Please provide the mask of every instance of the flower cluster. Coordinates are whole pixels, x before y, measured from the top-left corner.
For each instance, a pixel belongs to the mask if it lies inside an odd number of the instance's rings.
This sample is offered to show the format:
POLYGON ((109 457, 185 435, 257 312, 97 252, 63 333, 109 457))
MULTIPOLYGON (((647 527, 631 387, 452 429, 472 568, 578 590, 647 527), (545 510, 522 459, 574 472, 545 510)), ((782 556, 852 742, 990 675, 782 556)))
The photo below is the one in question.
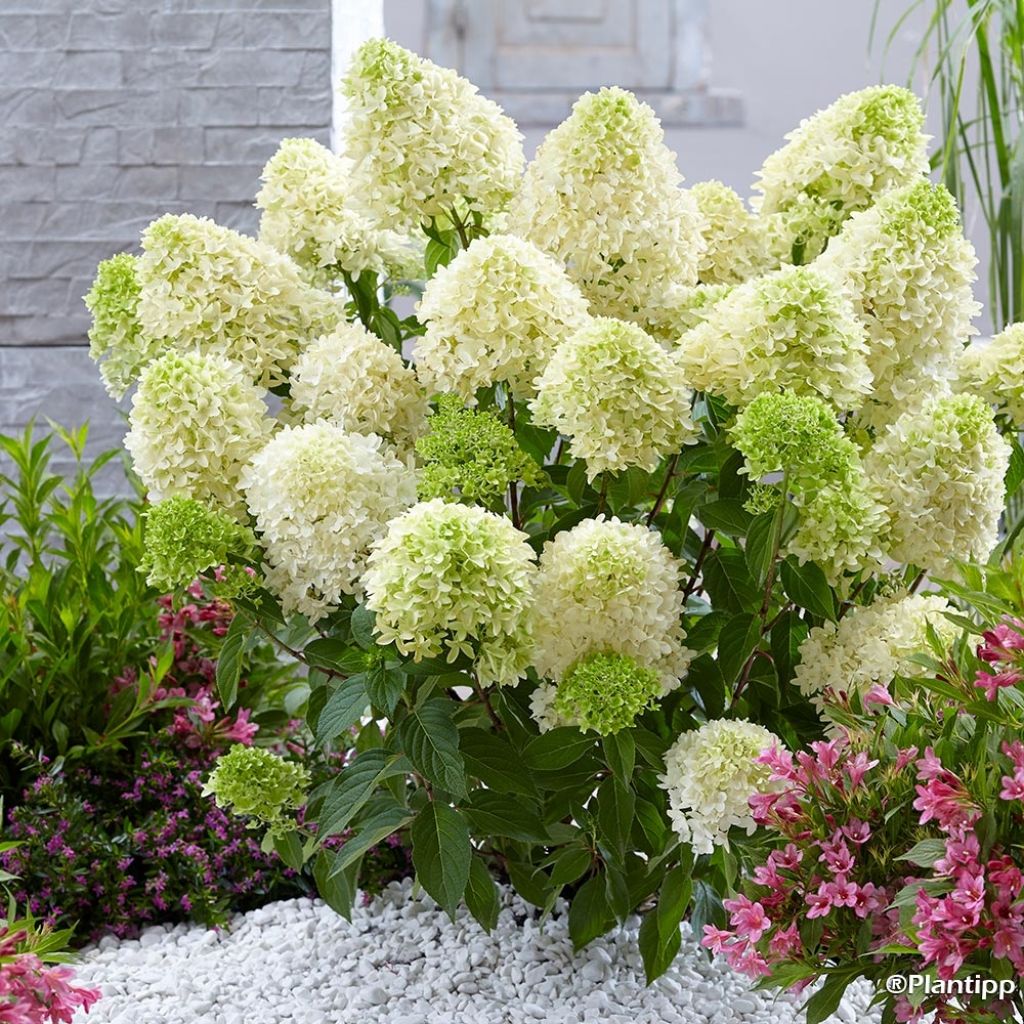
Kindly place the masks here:
POLYGON ((530 406, 537 424, 553 427, 571 439, 572 456, 586 460, 588 479, 607 471, 616 472, 634 466, 650 471, 656 468, 660 460, 696 438, 691 412, 692 393, 679 363, 638 326, 599 316, 560 344, 537 383, 538 394, 530 406))
MULTIPOLYGON (((147 583, 166 591, 183 588, 212 568, 226 567, 231 555, 244 562, 257 544, 251 531, 220 510, 209 508, 191 498, 174 497, 149 507, 144 513, 145 531, 145 552, 138 569, 147 575, 147 583)), ((249 575, 231 566, 229 589, 235 592, 245 588, 249 575)))
POLYGON ((712 305, 702 321, 679 340, 679 358, 692 387, 715 394, 740 407, 763 391, 790 388, 801 394, 818 395, 831 401, 840 411, 859 408, 871 390, 867 339, 849 298, 834 281, 813 268, 792 267, 752 279, 734 288, 712 305))
POLYGON ((550 722, 575 725, 582 730, 593 730, 602 735, 609 735, 632 726, 640 713, 652 706, 663 693, 663 684, 659 673, 644 667, 627 655, 612 653, 596 653, 582 659, 569 668, 553 691, 550 722))
POLYGON ((583 522, 546 543, 540 561, 534 604, 536 647, 532 660, 538 674, 559 683, 577 663, 598 652, 627 656, 644 668, 658 672, 663 694, 677 687, 690 658, 680 620, 683 602, 678 586, 681 566, 655 533, 639 525, 601 517, 583 522))
POLYGON ((1010 326, 995 336, 987 344, 975 344, 963 349, 959 360, 957 385, 959 390, 981 396, 994 407, 999 415, 1015 426, 1024 423, 1024 324, 1018 323, 1010 326))
POLYGON ((665 755, 666 772, 661 778, 661 785, 668 792, 670 820, 681 840, 691 845, 695 853, 712 853, 717 845, 728 846, 730 828, 741 827, 751 834, 756 826, 748 805, 753 796, 768 792, 770 774, 759 755, 779 741, 766 729, 749 721, 720 719, 682 733, 665 755))
POLYGON ((971 243, 964 238, 955 201, 946 188, 925 180, 882 195, 872 207, 853 216, 816 265, 842 282, 852 294, 869 338, 868 363, 874 379, 870 407, 862 414, 866 422, 876 426, 887 422, 922 396, 935 392, 935 383, 949 381, 955 374, 959 352, 975 331, 970 323, 980 310, 971 292, 976 259, 971 243))
POLYGON ((802 121, 799 127, 787 136, 787 144, 766 159, 758 175, 754 208, 766 219, 775 256, 785 262, 806 263, 821 253, 851 213, 868 208, 882 192, 910 182, 928 172, 927 137, 923 134, 924 116, 919 100, 909 90, 892 86, 876 86, 842 96, 827 108, 802 121))
POLYGON ((509 487, 521 481, 530 486, 540 485, 546 479, 537 465, 519 446, 513 431, 492 412, 466 408, 456 395, 444 395, 439 398, 437 412, 429 418, 429 431, 416 442, 416 452, 423 464, 418 488, 421 499, 441 498, 479 503, 489 507, 502 504, 509 487))
POLYGON ((455 392, 472 402, 478 389, 499 382, 508 384, 515 396, 529 398, 535 393, 535 377, 544 369, 557 345, 586 322, 588 306, 559 263, 527 241, 508 235, 494 235, 476 240, 447 266, 439 268, 426 287, 416 313, 427 329, 414 348, 418 375, 429 389, 455 392))
POLYGON ((700 257, 703 249, 702 220, 693 197, 680 188, 682 180, 673 153, 664 145, 662 129, 651 108, 623 89, 609 88, 586 94, 575 103, 569 118, 547 135, 531 164, 510 212, 509 226, 561 261, 588 300, 593 314, 646 322, 652 318, 666 283, 696 284, 700 257))
POLYGON ((168 352, 145 366, 134 396, 125 445, 132 457, 134 467, 154 502, 182 495, 238 513, 242 506, 238 487, 243 468, 272 429, 261 389, 247 381, 239 366, 220 355, 168 352))
POLYGON ((515 191, 524 161, 519 131, 497 105, 481 96, 467 80, 387 40, 377 39, 361 45, 341 86, 348 105, 344 152, 352 162, 350 174, 351 191, 385 228, 416 229, 425 221, 488 215, 503 209, 515 191))
POLYGON ((699 284, 694 286, 670 285, 664 291, 661 305, 653 311, 645 326, 648 332, 660 341, 674 345, 681 337, 706 320, 717 303, 731 293, 735 285, 729 284, 699 284))
POLYGON ((325 288, 345 274, 358 275, 367 270, 384 276, 410 268, 417 254, 405 236, 382 228, 355 207, 348 163, 312 138, 285 138, 262 172, 263 185, 256 197, 256 205, 261 211, 259 240, 291 257, 312 284, 325 288))
POLYGON ((101 998, 102 993, 97 989, 91 989, 73 983, 74 973, 71 968, 57 964, 44 963, 37 954, 26 948, 28 936, 26 932, 3 924, 0 928, 0 1018, 7 1024, 71 1024, 79 1009, 88 1012, 91 1006, 101 998))
POLYGON ((943 613, 952 610, 945 598, 937 595, 896 594, 877 599, 869 605, 855 606, 838 623, 827 622, 812 629, 800 649, 800 661, 795 671, 794 681, 827 719, 833 705, 848 706, 854 700, 862 707, 887 705, 892 699, 889 688, 898 676, 909 677, 922 675, 925 669, 913 660, 914 655, 926 649, 929 628, 949 641, 956 630, 943 613))
POLYGON ((99 263, 95 280, 84 300, 93 320, 89 333, 91 359, 98 363, 101 376, 108 393, 115 399, 121 399, 138 378, 142 368, 159 351, 159 344, 144 334, 138 319, 138 308, 141 291, 136 274, 136 257, 128 253, 122 253, 99 263))
POLYGON ((331 295, 307 286, 294 263, 276 250, 202 217, 168 214, 151 224, 142 235, 143 252, 136 267, 141 292, 136 312, 144 334, 164 345, 224 355, 239 363, 250 378, 269 387, 283 382, 303 338, 329 329, 344 316, 341 305, 331 295))
POLYGON ((246 465, 241 482, 264 549, 267 585, 280 595, 286 611, 298 610, 315 620, 339 603, 342 595, 357 592, 371 544, 381 535, 388 521, 415 501, 415 480, 407 465, 382 448, 380 437, 351 433, 322 419, 314 423, 281 429, 246 465))
POLYGON ((528 623, 524 614, 529 605, 535 567, 527 537, 505 518, 476 507, 436 499, 418 504, 391 522, 387 532, 374 546, 364 579, 367 607, 376 613, 378 640, 416 658, 444 656, 451 662, 461 655, 476 661, 480 684, 512 684, 525 674, 530 650, 528 623))
POLYGON ((952 560, 985 560, 996 544, 998 525, 1005 498, 1004 482, 1011 450, 996 428, 988 404, 974 395, 958 395, 929 399, 899 416, 883 431, 865 458, 865 468, 878 498, 886 508, 888 521, 880 534, 883 545, 891 559, 932 571, 944 571, 952 560))
POLYGON ((347 432, 381 435, 405 449, 425 430, 428 404, 414 372, 404 364, 399 353, 358 324, 345 323, 306 346, 294 364, 290 386, 291 410, 307 423, 328 420, 347 432))
POLYGON ((1024 624, 1019 619, 1002 622, 983 632, 982 641, 977 648, 977 656, 984 665, 975 675, 974 686, 983 690, 989 701, 995 701, 1000 690, 1016 686, 1024 681, 1024 624))
POLYGON ((266 749, 239 744, 218 759, 203 789, 203 796, 212 795, 218 806, 269 828, 271 834, 286 832, 294 826, 290 814, 303 805, 310 778, 308 770, 296 762, 288 761, 266 749))
POLYGON ((765 234, 760 220, 748 210, 737 193, 720 181, 710 180, 695 184, 689 189, 704 223, 702 232, 706 248, 700 258, 698 269, 699 282, 708 285, 727 285, 739 283, 770 269, 765 234))

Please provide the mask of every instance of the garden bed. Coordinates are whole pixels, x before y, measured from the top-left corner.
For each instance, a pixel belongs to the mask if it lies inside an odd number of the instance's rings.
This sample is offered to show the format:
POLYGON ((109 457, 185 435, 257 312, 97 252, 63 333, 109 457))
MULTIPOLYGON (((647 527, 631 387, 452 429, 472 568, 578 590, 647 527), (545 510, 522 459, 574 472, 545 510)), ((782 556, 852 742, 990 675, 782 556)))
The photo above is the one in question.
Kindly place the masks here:
MULTIPOLYGON (((636 937, 637 919, 573 954, 563 900, 548 919, 505 890, 498 924, 488 936, 461 907, 453 924, 426 895, 413 896, 410 880, 392 884, 383 896, 354 909, 351 924, 318 901, 300 899, 275 903, 236 918, 230 931, 215 932, 198 927, 151 928, 138 939, 120 943, 110 937, 85 953, 78 971, 80 980, 103 989, 104 997, 81 1021, 91 1024, 337 1024, 351 1020, 367 1024, 515 1024, 604 1021, 634 1024, 791 1024, 805 1019, 796 997, 751 991, 750 982, 704 952, 684 933, 683 950, 665 975, 646 988, 636 937)), ((868 1024, 869 988, 853 986, 829 1024, 868 1024)))

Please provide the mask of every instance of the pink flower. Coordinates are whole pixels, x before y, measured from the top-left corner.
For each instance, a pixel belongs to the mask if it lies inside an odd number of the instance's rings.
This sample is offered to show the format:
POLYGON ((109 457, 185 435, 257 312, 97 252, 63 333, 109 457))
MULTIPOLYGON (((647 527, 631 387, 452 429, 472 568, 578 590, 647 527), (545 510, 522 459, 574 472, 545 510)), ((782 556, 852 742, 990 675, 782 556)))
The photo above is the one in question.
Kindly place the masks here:
POLYGON ((792 955, 799 955, 802 951, 802 943, 796 923, 794 922, 784 929, 777 930, 769 941, 769 949, 772 955, 778 959, 784 959, 792 955))
POLYGON ((730 923, 735 930, 744 935, 751 943, 756 943, 770 926, 771 922, 767 916, 761 903, 752 901, 743 894, 733 899, 723 901, 723 905, 730 913, 730 923))
POLYGON ((1002 800, 1024 800, 1024 770, 1018 768, 1013 776, 1005 776, 1001 777, 1002 789, 999 794, 1002 800))
POLYGON ((979 671, 974 682, 974 686, 985 690, 986 696, 989 701, 994 701, 1000 689, 1016 686, 1024 677, 1021 673, 1015 670, 1006 670, 995 674, 979 671))
POLYGON ((732 931, 720 929, 711 924, 705 924, 703 937, 700 944, 716 955, 722 955, 726 949, 737 937, 732 931))
POLYGON ((972 832, 950 835, 945 842, 946 854, 934 863, 934 870, 941 875, 953 875, 964 869, 976 868, 980 852, 980 846, 976 835, 972 832))
POLYGON ((977 649, 977 655, 980 659, 990 663, 1012 661, 1015 652, 1024 650, 1024 634, 1019 630, 1024 629, 1024 624, 1014 621, 1012 626, 1005 623, 1000 624, 982 634, 982 642, 977 649))
POLYGON ((841 831, 846 838, 857 845, 861 845, 867 842, 871 837, 872 833, 870 828, 867 823, 856 819, 851 819, 846 825, 842 826, 841 831))
POLYGON ((863 704, 866 709, 874 706, 883 707, 895 706, 895 702, 889 691, 884 685, 876 683, 870 687, 863 697, 863 704))
POLYGON ((845 767, 847 773, 854 788, 859 786, 870 769, 878 765, 878 760, 869 760, 866 752, 860 751, 853 757, 847 760, 845 767))
POLYGON ((921 812, 920 825, 934 819, 943 830, 961 829, 974 823, 980 816, 980 810, 973 805, 957 779, 953 784, 933 778, 925 785, 919 785, 915 787, 918 796, 913 803, 913 808, 921 812))
POLYGON ((833 904, 831 896, 826 890, 823 884, 816 893, 810 893, 804 898, 809 908, 806 915, 808 919, 810 919, 827 916, 831 911, 833 904))
POLYGON ((894 763, 894 771, 898 774, 910 763, 917 757, 918 749, 915 745, 911 747, 900 749, 894 763))

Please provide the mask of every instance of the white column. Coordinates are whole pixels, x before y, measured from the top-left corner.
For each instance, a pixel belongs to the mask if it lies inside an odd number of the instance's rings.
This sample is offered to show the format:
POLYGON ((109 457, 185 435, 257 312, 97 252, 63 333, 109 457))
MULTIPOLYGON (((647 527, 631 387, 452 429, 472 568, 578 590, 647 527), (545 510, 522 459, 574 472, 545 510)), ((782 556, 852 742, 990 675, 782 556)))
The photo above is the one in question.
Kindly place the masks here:
POLYGON ((331 0, 332 6, 331 32, 332 36, 331 84, 333 92, 331 148, 338 151, 346 107, 345 100, 340 91, 340 81, 356 49, 367 39, 384 35, 383 0, 331 0))

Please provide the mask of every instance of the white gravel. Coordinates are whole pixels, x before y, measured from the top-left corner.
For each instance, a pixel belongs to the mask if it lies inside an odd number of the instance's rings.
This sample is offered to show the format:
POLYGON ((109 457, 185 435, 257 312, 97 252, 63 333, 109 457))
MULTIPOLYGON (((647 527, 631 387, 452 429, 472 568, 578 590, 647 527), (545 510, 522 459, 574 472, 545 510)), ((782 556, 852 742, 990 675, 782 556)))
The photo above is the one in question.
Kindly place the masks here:
MULTIPOLYGON (((119 942, 110 937, 83 954, 78 979, 102 988, 105 997, 74 1024, 427 1024, 563 1024, 600 1021, 611 1024, 801 1024, 805 1020, 797 999, 749 990, 749 984, 719 961, 712 963, 686 932, 682 951, 667 975, 646 988, 636 941, 636 920, 574 955, 567 932, 564 903, 547 920, 509 893, 497 926, 488 937, 461 908, 453 925, 425 894, 414 897, 409 881, 391 886, 382 897, 354 911, 351 925, 317 900, 301 899, 277 903, 235 918, 230 931, 218 933, 194 926, 149 929, 137 940, 119 942)), ((830 1024, 871 1024, 868 988, 852 988, 830 1024)))

